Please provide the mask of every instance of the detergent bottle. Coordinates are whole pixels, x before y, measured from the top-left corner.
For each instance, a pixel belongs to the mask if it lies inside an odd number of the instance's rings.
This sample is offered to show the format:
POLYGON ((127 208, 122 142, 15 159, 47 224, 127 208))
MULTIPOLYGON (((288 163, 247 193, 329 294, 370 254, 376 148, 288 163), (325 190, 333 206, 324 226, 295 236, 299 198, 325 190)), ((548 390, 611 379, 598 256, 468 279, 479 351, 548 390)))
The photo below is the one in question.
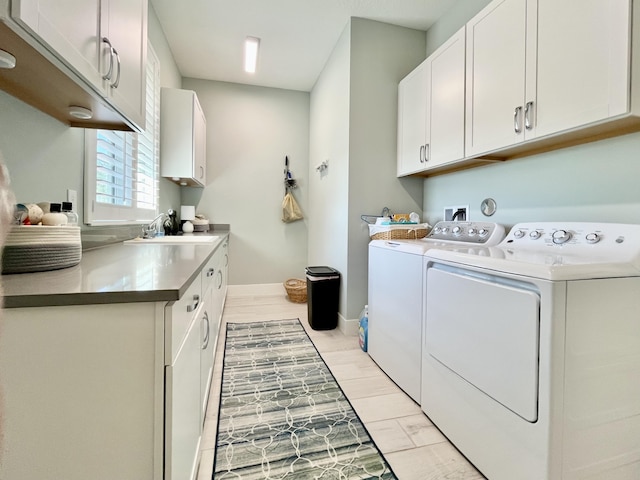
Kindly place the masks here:
POLYGON ((360 315, 359 328, 359 344, 361 348, 364 352, 367 352, 368 323, 368 305, 366 305, 360 315))

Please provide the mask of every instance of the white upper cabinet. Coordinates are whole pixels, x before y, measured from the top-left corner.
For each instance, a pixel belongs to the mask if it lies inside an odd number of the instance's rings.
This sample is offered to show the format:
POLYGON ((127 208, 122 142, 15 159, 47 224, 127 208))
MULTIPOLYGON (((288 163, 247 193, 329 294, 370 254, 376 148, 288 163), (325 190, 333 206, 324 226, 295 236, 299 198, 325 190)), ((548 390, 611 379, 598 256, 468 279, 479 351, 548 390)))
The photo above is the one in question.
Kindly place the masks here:
POLYGON ((465 63, 465 28, 463 27, 399 83, 398 144, 398 177, 429 170, 447 163, 463 159, 464 155, 465 63))
POLYGON ((196 186, 206 186, 206 120, 195 91, 167 88, 163 88, 161 94, 161 148, 160 152, 161 164, 161 175, 181 185, 196 186))
MULTIPOLYGON (((114 60, 113 71, 110 78, 105 79, 104 88, 114 107, 135 123, 143 130, 145 126, 146 92, 147 13, 147 2, 138 0, 102 0, 101 33, 103 39, 101 53, 105 63, 114 60), (113 48, 113 55, 109 52, 109 48, 104 39, 106 37, 113 48)), ((100 70, 105 74, 104 65, 100 70)))
POLYGON ((427 59, 406 76, 399 84, 398 91, 398 128, 397 175, 402 176, 419 172, 425 169, 425 151, 430 141, 427 122, 428 116, 427 108, 428 94, 428 83, 429 59, 427 59))
POLYGON ((630 3, 626 0, 538 0, 537 17, 538 21, 537 46, 537 86, 535 136, 543 136, 625 114, 629 111, 630 45, 631 32, 630 3))
POLYGON ((464 134, 465 130, 465 28, 463 27, 429 57, 431 61, 429 88, 429 109, 430 145, 428 156, 427 167, 431 168, 463 159, 465 155, 464 134))
POLYGON ((524 134, 522 125, 525 105, 527 101, 525 96, 527 12, 526 0, 500 0, 491 3, 467 24, 467 42, 466 155, 474 155, 501 148, 524 140, 524 134))
POLYGON ((467 24, 467 71, 466 156, 476 156, 506 148, 525 142, 559 134, 630 113, 631 4, 625 0, 494 0, 467 24))
POLYGON ((11 17, 62 63, 76 73, 132 126, 143 131, 145 124, 146 55, 147 43, 147 0, 68 0, 62 5, 57 0, 13 0, 11 8, 11 17))

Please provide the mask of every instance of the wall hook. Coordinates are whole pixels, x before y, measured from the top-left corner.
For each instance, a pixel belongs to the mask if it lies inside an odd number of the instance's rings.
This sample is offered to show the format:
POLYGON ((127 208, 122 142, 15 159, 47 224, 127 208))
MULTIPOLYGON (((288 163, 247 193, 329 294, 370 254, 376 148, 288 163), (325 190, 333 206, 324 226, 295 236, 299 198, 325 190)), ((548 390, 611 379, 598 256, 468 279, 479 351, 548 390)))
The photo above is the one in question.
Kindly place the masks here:
POLYGON ((325 172, 328 168, 328 160, 324 160, 317 168, 316 166, 316 171, 320 172, 321 174, 325 172))

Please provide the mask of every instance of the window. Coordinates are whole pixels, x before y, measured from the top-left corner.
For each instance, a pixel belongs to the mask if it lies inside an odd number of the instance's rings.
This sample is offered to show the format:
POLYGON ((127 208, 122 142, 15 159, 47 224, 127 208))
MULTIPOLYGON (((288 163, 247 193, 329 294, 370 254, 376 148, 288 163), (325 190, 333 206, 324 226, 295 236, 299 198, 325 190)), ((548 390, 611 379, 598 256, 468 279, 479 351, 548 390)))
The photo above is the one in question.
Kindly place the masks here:
POLYGON ((158 214, 159 179, 160 92, 159 60, 149 45, 147 58, 146 119, 146 130, 140 133, 106 130, 85 130, 85 223, 92 225, 115 225, 148 222, 158 214))

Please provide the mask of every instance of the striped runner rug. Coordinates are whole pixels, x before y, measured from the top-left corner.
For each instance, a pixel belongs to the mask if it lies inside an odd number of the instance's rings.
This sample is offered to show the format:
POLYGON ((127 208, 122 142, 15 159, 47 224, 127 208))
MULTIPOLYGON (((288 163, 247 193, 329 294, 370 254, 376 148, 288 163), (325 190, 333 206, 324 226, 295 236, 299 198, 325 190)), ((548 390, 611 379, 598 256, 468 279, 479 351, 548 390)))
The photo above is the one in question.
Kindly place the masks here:
POLYGON ((297 318, 253 323, 228 323, 227 327, 218 429, 213 478, 217 480, 226 479, 270 479, 397 479, 377 448, 297 318))

